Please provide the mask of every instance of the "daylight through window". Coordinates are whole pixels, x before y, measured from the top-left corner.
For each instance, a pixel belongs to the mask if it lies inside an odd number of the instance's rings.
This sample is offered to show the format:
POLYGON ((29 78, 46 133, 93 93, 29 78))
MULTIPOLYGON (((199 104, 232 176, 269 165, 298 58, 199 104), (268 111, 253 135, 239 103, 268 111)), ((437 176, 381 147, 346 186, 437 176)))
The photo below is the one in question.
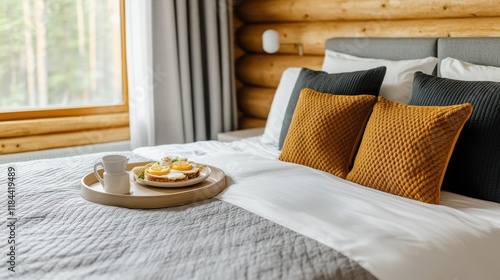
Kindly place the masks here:
POLYGON ((78 107, 116 105, 124 104, 122 61, 121 13, 120 0, 0 0, 0 113, 39 110, 52 110, 78 107))

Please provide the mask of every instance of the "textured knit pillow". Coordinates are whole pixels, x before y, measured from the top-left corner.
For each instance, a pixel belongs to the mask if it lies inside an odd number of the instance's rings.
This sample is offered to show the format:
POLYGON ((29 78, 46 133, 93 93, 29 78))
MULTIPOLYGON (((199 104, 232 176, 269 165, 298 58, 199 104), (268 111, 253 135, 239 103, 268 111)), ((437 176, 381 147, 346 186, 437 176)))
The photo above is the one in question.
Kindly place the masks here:
POLYGON ((472 106, 468 104, 449 106, 412 106, 400 104, 380 97, 368 122, 357 154, 355 159, 353 168, 346 178, 348 180, 389 193, 424 202, 438 204, 440 195, 440 188, 453 148, 462 128, 472 112, 472 106))
POLYGON ((279 144, 279 150, 283 147, 284 141, 287 135, 300 93, 303 88, 309 88, 324 93, 328 93, 340 95, 355 95, 366 94, 378 96, 386 71, 386 67, 380 67, 369 70, 345 73, 329 74, 322 71, 316 71, 305 68, 302 69, 296 82, 286 110, 280 135, 279 144))
POLYGON ((500 202, 500 83, 487 81, 459 81, 431 76, 421 73, 416 73, 414 80, 410 104, 417 105, 445 105, 458 104, 468 102, 475 108, 469 120, 465 125, 463 131, 457 143, 449 164, 443 184, 443 190, 449 191, 468 196, 491 201, 500 202))
POLYGON ((376 102, 376 97, 369 95, 347 96, 321 93, 307 88, 302 90, 299 99, 286 140, 279 158, 280 160, 304 165, 328 172, 344 179, 347 174, 360 140, 365 125, 369 117, 373 106, 376 102))

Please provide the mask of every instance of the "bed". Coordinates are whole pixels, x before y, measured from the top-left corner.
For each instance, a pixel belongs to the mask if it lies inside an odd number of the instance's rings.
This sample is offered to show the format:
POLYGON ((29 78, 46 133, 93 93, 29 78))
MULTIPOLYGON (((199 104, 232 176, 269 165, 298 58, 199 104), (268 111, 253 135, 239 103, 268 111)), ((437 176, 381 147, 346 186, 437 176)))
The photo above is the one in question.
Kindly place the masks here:
MULTIPOLYGON (((7 173, 15 171, 15 209, 11 217, 6 209, 9 202, 7 187, 1 199, 5 241, 14 239, 16 243, 2 246, 4 264, 0 273, 0 279, 497 279, 500 275, 500 203, 441 190, 439 204, 425 203, 373 189, 307 166, 278 160, 280 153, 278 136, 286 106, 281 105, 283 96, 276 96, 264 135, 231 142, 208 141, 137 148, 130 152, 120 152, 134 162, 155 160, 168 155, 177 155, 220 168, 226 173, 227 188, 215 198, 178 207, 159 209, 129 209, 97 204, 84 200, 80 193, 80 180, 105 153, 1 165, 0 185, 8 186, 7 173), (11 251, 15 253, 14 263, 9 263, 11 251)), ((360 57, 392 60, 419 59, 431 56, 443 59, 449 56, 473 63, 500 67, 499 38, 356 39, 352 38, 337 38, 327 41, 327 49, 360 57)), ((280 91, 291 90, 290 78, 283 75, 280 91)), ((437 75, 439 66, 429 70, 437 75)), ((292 70, 294 76, 298 75, 297 69, 292 70)))

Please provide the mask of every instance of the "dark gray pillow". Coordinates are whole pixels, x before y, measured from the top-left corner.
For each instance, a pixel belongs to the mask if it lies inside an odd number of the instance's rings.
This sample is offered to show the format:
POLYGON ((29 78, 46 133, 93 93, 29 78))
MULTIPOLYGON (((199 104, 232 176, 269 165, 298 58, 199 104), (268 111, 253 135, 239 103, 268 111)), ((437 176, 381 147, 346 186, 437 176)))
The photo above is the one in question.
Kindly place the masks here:
POLYGON ((411 98, 408 104, 413 105, 439 106, 459 104, 467 102, 473 104, 473 111, 471 117, 465 125, 459 137, 449 163, 441 189, 472 197, 492 201, 500 202, 500 83, 496 82, 476 81, 460 81, 432 76, 417 72, 414 76, 411 98))
POLYGON ((305 68, 302 69, 292 92, 288 106, 285 113, 279 141, 279 149, 282 149, 299 97, 301 90, 305 88, 310 88, 316 91, 340 95, 357 95, 366 94, 378 96, 386 71, 386 66, 380 67, 364 71, 359 71, 344 73, 329 74, 322 71, 316 71, 305 68))

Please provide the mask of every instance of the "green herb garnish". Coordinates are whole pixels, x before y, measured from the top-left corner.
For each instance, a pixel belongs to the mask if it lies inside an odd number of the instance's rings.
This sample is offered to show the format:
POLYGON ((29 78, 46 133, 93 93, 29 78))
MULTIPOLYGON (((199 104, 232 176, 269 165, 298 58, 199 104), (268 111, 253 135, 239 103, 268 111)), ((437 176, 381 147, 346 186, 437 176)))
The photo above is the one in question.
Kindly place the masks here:
POLYGON ((180 161, 179 160, 179 159, 177 156, 174 160, 173 158, 171 162, 172 162, 172 163, 180 161))
POLYGON ((139 178, 144 180, 145 176, 144 171, 140 174, 139 174, 138 178, 139 178))

